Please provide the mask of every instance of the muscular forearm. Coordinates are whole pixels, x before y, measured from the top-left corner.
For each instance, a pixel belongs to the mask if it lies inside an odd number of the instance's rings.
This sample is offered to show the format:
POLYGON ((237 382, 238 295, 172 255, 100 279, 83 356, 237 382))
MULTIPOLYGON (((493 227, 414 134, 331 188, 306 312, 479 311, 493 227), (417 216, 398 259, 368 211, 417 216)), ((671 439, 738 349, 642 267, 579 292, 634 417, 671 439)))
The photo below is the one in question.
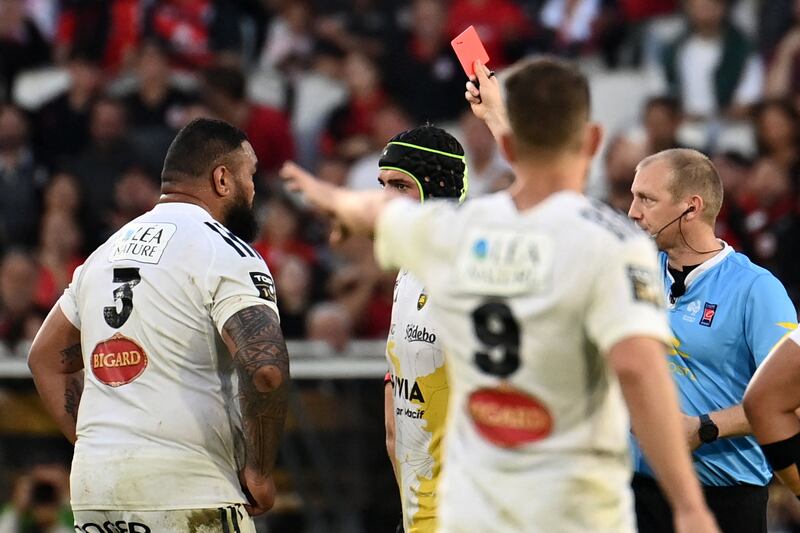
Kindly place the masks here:
POLYGON ((64 374, 48 372, 40 372, 34 373, 34 382, 46 409, 67 439, 74 444, 76 440, 76 426, 78 411, 84 384, 84 370, 80 370, 69 374, 64 374))
POLYGON ((674 510, 691 508, 703 505, 702 493, 694 473, 687 444, 683 437, 681 419, 675 389, 664 361, 660 344, 650 339, 629 339, 613 349, 611 355, 631 417, 634 432, 656 474, 664 491, 674 510))
POLYGON ((716 411, 708 414, 719 429, 719 438, 727 438, 744 436, 752 434, 751 424, 748 421, 741 403, 736 405, 719 411, 716 411))
POLYGON ((246 445, 246 466, 262 476, 268 476, 274 467, 281 439, 287 411, 290 382, 288 354, 276 313, 266 305, 257 305, 239 311, 228 320, 223 329, 223 337, 231 352, 239 380, 239 400, 242 413, 246 445))
POLYGON ((346 189, 336 188, 331 190, 329 203, 331 211, 342 224, 354 233, 362 235, 372 235, 378 219, 382 211, 391 200, 398 196, 390 191, 379 190, 371 191, 351 191, 346 189))
POLYGON ((291 190, 302 191, 307 202, 316 209, 334 217, 348 230, 353 233, 363 235, 371 235, 380 214, 385 205, 398 195, 388 191, 375 190, 371 191, 352 191, 323 182, 292 162, 286 162, 279 173, 287 182, 291 190))
MULTIPOLYGON (((289 383, 287 379, 279 388, 271 392, 265 393, 259 392, 252 384, 241 388, 239 400, 242 412, 246 446, 246 466, 263 476, 271 474, 275 464, 283 432, 288 403, 289 383)), ((240 383, 244 380, 240 376, 240 383)))
POLYGON ((33 341, 28 358, 28 364, 36 386, 45 407, 59 428, 70 442, 74 443, 76 439, 76 424, 84 383, 83 359, 80 341, 80 331, 71 324, 57 305, 51 311, 33 341))
POLYGON ((510 124, 504 108, 501 106, 489 113, 485 120, 486 124, 493 136, 498 146, 501 146, 501 140, 504 134, 510 133, 510 124))

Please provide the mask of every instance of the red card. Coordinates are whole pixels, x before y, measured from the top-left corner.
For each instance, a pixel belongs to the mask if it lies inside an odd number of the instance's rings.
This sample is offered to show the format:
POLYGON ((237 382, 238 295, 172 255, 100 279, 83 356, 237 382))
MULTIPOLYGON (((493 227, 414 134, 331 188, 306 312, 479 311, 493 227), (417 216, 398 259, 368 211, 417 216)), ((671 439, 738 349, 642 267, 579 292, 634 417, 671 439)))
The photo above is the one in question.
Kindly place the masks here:
POLYGON ((489 61, 489 57, 474 27, 471 25, 451 41, 451 45, 455 52, 465 72, 469 78, 475 77, 474 68, 474 62, 478 60, 485 65, 489 61))

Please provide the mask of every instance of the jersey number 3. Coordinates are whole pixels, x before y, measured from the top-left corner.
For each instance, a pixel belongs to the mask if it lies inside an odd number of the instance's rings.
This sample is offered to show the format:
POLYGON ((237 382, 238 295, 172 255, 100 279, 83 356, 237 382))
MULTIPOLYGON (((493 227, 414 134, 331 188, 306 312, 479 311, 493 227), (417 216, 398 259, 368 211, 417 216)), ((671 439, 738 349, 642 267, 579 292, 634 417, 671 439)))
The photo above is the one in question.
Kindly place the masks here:
POLYGON ((103 311, 105 322, 110 326, 114 328, 120 328, 129 318, 133 309, 133 287, 138 284, 141 280, 138 268, 115 268, 113 271, 113 283, 123 283, 114 290, 113 294, 115 305, 105 307, 103 311), (117 304, 121 301, 121 309, 117 310, 117 304))
POLYGON ((519 352, 520 340, 519 326, 510 309, 504 302, 492 301, 483 304, 472 312, 472 316, 477 338, 484 344, 486 351, 480 351, 475 354, 475 362, 480 369, 489 374, 503 377, 507 377, 516 371, 520 364, 519 352))

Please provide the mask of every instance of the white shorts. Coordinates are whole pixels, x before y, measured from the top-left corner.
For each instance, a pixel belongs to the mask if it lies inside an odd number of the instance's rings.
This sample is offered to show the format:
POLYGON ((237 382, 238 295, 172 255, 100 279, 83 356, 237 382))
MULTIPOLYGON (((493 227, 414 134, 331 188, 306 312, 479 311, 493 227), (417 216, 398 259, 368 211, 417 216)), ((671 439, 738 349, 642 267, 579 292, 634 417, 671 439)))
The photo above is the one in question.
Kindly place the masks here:
POLYGON ((74 511, 75 533, 237 533, 256 533, 253 521, 242 504, 218 508, 178 510, 148 511, 74 511))
POLYGON ((629 470, 623 467, 608 467, 608 461, 591 457, 554 456, 552 467, 523 471, 503 471, 483 469, 477 463, 468 467, 453 468, 453 464, 445 463, 439 484, 439 533, 577 533, 635 533, 635 524, 629 470))

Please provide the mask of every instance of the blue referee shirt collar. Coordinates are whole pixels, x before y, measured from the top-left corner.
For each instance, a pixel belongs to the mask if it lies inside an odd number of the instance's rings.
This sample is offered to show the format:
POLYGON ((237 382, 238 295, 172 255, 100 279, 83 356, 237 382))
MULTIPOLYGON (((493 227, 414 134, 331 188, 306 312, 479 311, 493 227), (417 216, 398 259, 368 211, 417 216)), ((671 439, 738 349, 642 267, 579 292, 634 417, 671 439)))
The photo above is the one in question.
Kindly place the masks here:
MULTIPOLYGON (((715 255, 699 265, 688 274, 684 282, 687 290, 696 279, 725 260, 730 254, 734 253, 734 249, 727 243, 721 239, 717 241, 724 247, 721 251, 715 255)), ((668 266, 668 259, 664 261, 664 268, 666 276, 674 283, 674 277, 669 273, 668 266)))

